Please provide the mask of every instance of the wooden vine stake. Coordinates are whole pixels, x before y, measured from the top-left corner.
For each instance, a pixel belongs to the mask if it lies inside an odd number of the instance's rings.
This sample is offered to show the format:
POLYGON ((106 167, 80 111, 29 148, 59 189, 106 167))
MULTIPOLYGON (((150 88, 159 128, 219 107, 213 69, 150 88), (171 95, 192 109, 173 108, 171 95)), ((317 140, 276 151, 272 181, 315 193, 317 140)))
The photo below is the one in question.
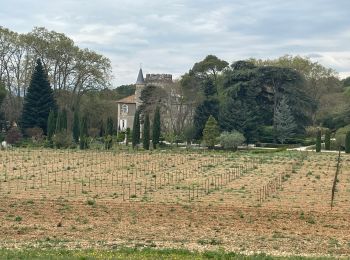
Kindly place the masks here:
POLYGON ((341 151, 339 146, 339 151, 338 155, 336 171, 333 183, 331 199, 331 209, 333 208, 334 204, 334 200, 336 188, 337 180, 338 180, 338 176, 340 168, 340 163, 341 151))

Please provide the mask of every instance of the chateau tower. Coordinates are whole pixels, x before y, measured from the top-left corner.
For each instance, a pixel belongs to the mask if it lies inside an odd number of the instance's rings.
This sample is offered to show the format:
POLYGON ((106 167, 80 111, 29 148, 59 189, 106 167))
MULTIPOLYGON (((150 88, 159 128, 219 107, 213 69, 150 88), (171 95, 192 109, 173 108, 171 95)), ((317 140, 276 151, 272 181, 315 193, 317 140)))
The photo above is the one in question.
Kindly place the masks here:
POLYGON ((141 68, 140 68, 137 79, 136 83, 135 96, 136 109, 141 105, 142 101, 140 100, 141 94, 141 92, 144 88, 146 86, 145 81, 143 76, 143 72, 141 68))

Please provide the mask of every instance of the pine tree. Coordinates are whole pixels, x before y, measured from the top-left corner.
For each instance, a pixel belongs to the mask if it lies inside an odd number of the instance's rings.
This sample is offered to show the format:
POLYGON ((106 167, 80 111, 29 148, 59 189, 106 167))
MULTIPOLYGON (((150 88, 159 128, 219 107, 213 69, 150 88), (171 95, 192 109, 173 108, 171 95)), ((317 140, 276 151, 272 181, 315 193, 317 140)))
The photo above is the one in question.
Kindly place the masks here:
POLYGON ((220 132, 217 122, 213 116, 209 116, 209 117, 205 125, 205 127, 203 131, 203 140, 210 150, 211 149, 215 147, 216 141, 219 136, 220 132))
POLYGON ((274 123, 275 135, 278 140, 283 144, 287 138, 289 138, 293 136, 297 126, 286 99, 284 96, 280 101, 278 105, 274 114, 274 123))
POLYGON ((345 151, 346 153, 350 153, 350 131, 348 132, 347 132, 345 140, 345 151))
POLYGON ((73 138, 76 143, 80 142, 79 141, 80 131, 80 129, 79 114, 77 110, 74 113, 73 124, 73 128, 72 130, 73 134, 73 138))
POLYGON ((141 111, 137 110, 134 117, 133 127, 132 136, 132 147, 135 148, 140 142, 140 120, 139 115, 140 117, 140 112, 141 111))
POLYGON ((114 129, 113 123, 113 119, 110 117, 107 118, 106 134, 107 135, 113 136, 113 127, 114 129))
POLYGON ((50 110, 57 111, 57 106, 54 97, 53 92, 51 88, 45 71, 39 58, 37 64, 33 73, 30 84, 28 89, 27 94, 24 99, 24 103, 21 121, 21 126, 23 130, 28 128, 39 127, 46 133, 49 114, 50 110))
POLYGON ((87 121, 87 117, 88 116, 84 115, 81 121, 80 128, 80 149, 87 149, 88 147, 88 130, 87 121))
POLYGON ((49 140, 51 140, 55 132, 56 126, 56 116, 54 111, 52 109, 49 114, 48 120, 47 135, 49 140))
POLYGON ((331 142, 330 138, 331 140, 331 135, 329 130, 327 130, 325 134, 325 150, 330 150, 331 146, 331 142))
POLYGON ((317 131, 316 142, 316 152, 321 152, 321 130, 319 130, 317 131))
POLYGON ((159 142, 161 129, 160 114, 160 109, 157 105, 157 107, 155 111, 153 123, 152 136, 152 140, 153 148, 156 149, 157 145, 159 142))
POLYGON ((145 150, 149 150, 150 146, 150 123, 149 116, 150 115, 146 114, 144 122, 143 133, 143 147, 145 150))

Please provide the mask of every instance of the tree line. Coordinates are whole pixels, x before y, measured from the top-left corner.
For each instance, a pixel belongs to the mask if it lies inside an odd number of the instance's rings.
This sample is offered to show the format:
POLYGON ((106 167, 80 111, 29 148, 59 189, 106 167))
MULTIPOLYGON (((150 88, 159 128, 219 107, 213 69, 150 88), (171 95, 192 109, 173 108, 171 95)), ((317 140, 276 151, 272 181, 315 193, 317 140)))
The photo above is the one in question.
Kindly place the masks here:
MULTIPOLYGON (((306 58, 298 56, 285 56, 272 60, 258 60, 254 59, 235 61, 230 64, 213 55, 209 55, 204 59, 194 64, 191 69, 178 80, 165 86, 148 85, 141 93, 142 104, 135 116, 133 131, 128 130, 124 133, 119 133, 118 140, 129 142, 136 148, 142 142, 145 149, 149 148, 151 139, 155 149, 161 140, 172 142, 188 141, 205 142, 212 147, 212 141, 208 136, 217 135, 215 142, 235 147, 239 142, 254 143, 289 143, 304 142, 309 136, 316 137, 317 129, 321 129, 322 138, 326 141, 329 133, 334 136, 337 132, 344 142, 350 120, 350 78, 340 80, 336 72, 306 58)), ((51 143, 70 143, 69 139, 83 148, 89 146, 88 137, 102 137, 106 148, 110 148, 119 126, 116 116, 117 107, 116 100, 135 93, 135 85, 125 85, 114 89, 110 88, 111 66, 109 59, 90 50, 78 48, 66 35, 41 28, 35 28, 29 34, 19 34, 2 27, 0 31, 0 96, 1 112, 0 116, 1 128, 8 130, 14 121, 23 129, 16 135, 38 136, 39 128, 51 143), (66 135, 64 129, 70 133, 66 135)))

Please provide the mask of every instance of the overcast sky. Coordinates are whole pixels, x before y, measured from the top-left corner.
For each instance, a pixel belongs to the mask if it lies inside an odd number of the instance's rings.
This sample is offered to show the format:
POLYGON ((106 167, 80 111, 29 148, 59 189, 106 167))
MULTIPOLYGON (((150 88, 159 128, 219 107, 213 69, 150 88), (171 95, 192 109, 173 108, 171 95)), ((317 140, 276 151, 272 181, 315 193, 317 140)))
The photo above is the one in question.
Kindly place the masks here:
POLYGON ((87 47, 105 55, 112 60, 115 87, 122 84, 135 83, 140 63, 145 73, 169 73, 177 77, 189 70, 195 62, 202 60, 207 54, 213 54, 229 62, 252 57, 259 58, 274 58, 287 54, 308 56, 326 66, 335 69, 341 77, 350 76, 350 0, 204 0, 62 0, 58 1, 42 0, 0 0, 0 25, 21 33, 30 32, 34 26, 43 26, 50 30, 64 33, 70 37, 81 47, 87 47))

